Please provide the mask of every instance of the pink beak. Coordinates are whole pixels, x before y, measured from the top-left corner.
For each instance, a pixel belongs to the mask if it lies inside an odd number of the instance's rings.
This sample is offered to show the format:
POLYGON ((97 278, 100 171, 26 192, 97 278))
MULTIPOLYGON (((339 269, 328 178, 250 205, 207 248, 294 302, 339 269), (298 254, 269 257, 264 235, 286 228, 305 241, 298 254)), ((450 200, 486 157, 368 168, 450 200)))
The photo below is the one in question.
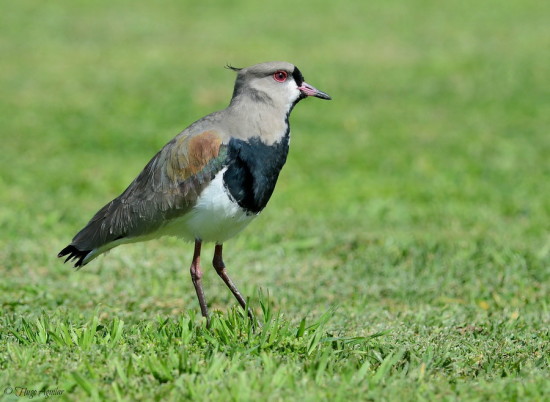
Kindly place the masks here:
POLYGON ((304 94, 306 96, 313 96, 321 99, 330 100, 332 99, 329 95, 304 82, 303 82, 301 86, 297 88, 302 92, 300 93, 304 94))

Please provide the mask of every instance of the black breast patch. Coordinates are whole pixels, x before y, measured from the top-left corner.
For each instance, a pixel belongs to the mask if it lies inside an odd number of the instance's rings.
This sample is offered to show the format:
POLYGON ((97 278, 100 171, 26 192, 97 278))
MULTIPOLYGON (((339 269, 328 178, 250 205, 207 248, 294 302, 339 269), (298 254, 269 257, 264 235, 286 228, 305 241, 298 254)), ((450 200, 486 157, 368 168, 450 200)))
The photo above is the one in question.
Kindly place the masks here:
POLYGON ((229 141, 227 152, 227 169, 223 176, 225 185, 231 195, 240 207, 251 213, 258 213, 265 207, 273 192, 280 172, 287 159, 289 147, 289 131, 278 143, 270 145, 263 143, 257 136, 246 141, 234 138, 229 141))

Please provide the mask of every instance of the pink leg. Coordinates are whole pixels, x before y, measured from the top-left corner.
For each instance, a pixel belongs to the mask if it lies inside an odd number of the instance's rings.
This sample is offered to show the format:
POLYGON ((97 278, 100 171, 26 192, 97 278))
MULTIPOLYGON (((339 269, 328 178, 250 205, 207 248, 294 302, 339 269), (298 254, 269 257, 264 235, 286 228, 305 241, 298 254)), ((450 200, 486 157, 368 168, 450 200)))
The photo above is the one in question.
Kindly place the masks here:
MULTIPOLYGON (((223 244, 216 244, 215 249, 213 260, 212 262, 215 269, 218 274, 219 275, 238 301, 242 308, 246 310, 246 303, 243 297, 231 279, 227 274, 227 271, 222 256, 223 248, 223 244)), ((247 312, 251 320, 254 322, 254 318, 250 309, 248 309, 247 312)))
POLYGON ((200 261, 201 241, 196 239, 195 244, 193 259, 190 269, 191 278, 196 291, 200 306, 202 316, 206 318, 208 328, 210 325, 210 320, 208 312, 208 308, 206 303, 201 279, 203 274, 200 267, 200 261))

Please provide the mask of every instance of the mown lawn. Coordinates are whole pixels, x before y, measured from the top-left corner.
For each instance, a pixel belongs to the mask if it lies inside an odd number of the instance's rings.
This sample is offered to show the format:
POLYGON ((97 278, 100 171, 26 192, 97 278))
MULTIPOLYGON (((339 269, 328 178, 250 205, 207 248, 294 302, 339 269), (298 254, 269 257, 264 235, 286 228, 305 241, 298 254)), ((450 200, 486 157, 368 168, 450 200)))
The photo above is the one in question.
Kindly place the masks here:
POLYGON ((53 394, 49 399, 187 400, 544 400, 550 393, 550 180, 549 15, 550 3, 541 1, 354 1, 204 2, 191 5, 172 0, 149 2, 62 2, 16 1, 5 3, 0 14, 0 397, 7 401, 53 394), (234 77, 223 65, 245 66, 267 60, 288 60, 298 65, 309 82, 333 96, 333 101, 306 100, 297 106, 291 118, 293 133, 290 157, 268 208, 241 236, 225 245, 225 259, 230 273, 264 326, 253 328, 208 263, 213 248, 204 248, 205 292, 215 317, 210 331, 204 327, 188 272, 193 246, 172 238, 121 247, 76 273, 55 257, 98 208, 122 191, 156 151, 191 122, 228 104, 234 77))

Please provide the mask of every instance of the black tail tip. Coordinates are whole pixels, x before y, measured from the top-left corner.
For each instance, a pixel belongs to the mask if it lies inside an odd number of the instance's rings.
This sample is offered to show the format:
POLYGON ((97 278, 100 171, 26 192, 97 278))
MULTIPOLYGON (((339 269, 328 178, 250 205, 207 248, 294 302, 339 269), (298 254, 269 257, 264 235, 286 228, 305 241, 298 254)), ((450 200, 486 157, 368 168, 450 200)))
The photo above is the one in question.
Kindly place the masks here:
POLYGON ((75 260, 74 265, 75 268, 78 268, 84 265, 83 261, 87 255, 92 251, 90 250, 84 250, 82 251, 78 249, 73 245, 69 245, 58 253, 57 258, 61 258, 68 255, 64 262, 65 263, 70 261, 75 260))

